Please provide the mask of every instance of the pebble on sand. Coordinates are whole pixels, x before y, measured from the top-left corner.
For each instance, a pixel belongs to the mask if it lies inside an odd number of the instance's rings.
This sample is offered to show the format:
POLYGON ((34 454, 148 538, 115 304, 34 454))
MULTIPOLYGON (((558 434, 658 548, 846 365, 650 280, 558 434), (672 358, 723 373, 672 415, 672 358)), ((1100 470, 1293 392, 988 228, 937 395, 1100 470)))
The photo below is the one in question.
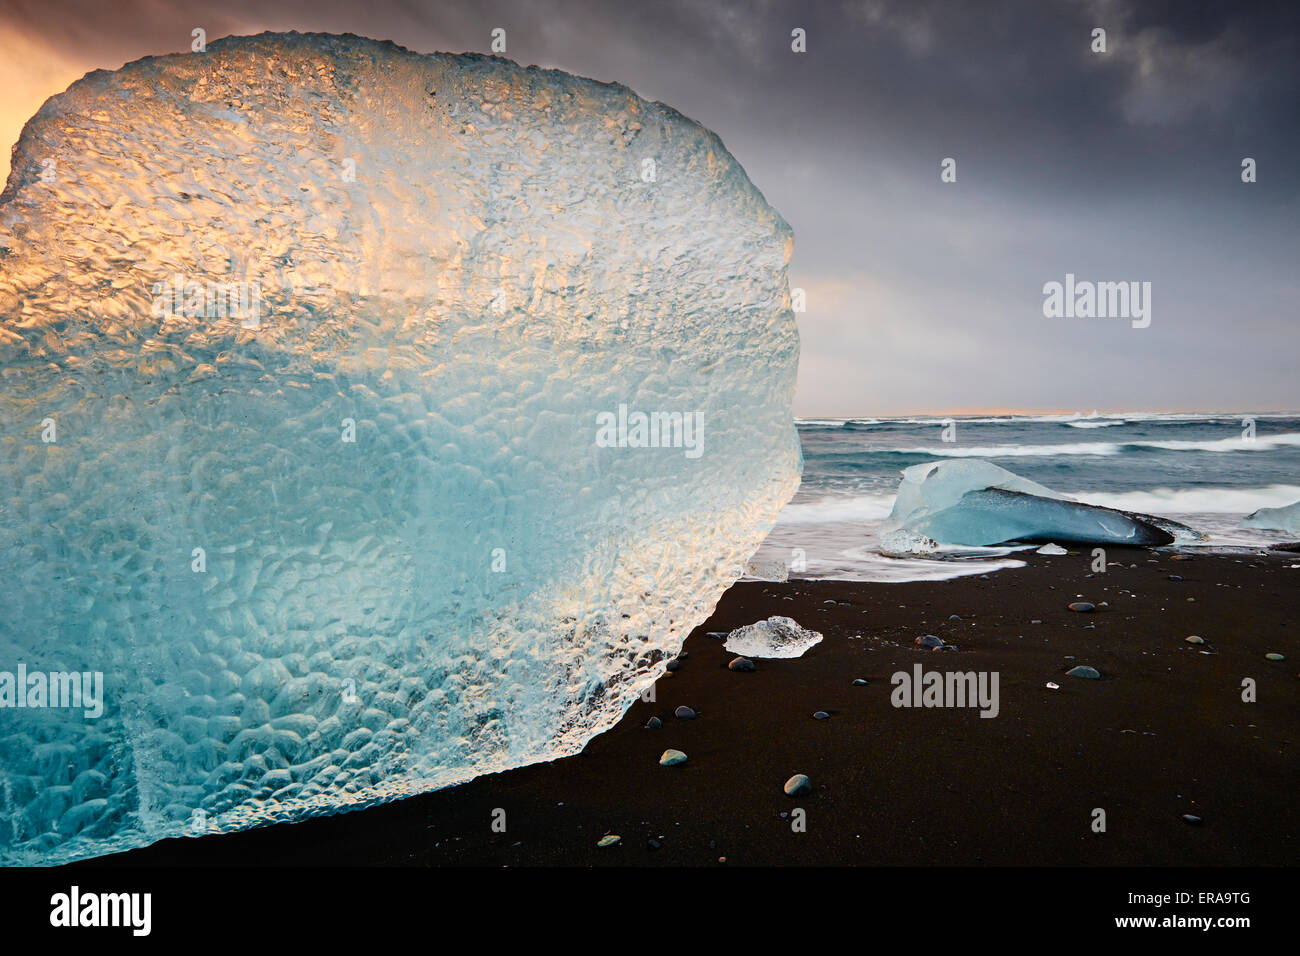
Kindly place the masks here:
POLYGON ((1085 665, 1079 665, 1067 671, 1067 676, 1088 679, 1099 679, 1101 675, 1095 668, 1085 665))
POLYGON ((605 847, 617 844, 621 841, 621 837, 618 835, 610 834, 601 838, 598 842, 597 847, 605 847))
POLYGON ((814 719, 819 720, 825 720, 830 718, 830 714, 824 711, 817 711, 812 715, 814 719))
POLYGON ((656 716, 652 716, 645 725, 645 729, 660 729, 662 726, 662 722, 660 718, 656 716))
POLYGON ((1080 613, 1090 613, 1096 611, 1096 606, 1088 602, 1075 602, 1068 605, 1069 610, 1080 613))
POLYGON ((1201 637, 1196 635, 1192 635, 1185 638, 1186 643, 1197 645, 1201 645, 1205 643, 1204 639, 1201 637))
POLYGON ((942 647, 944 642, 938 636, 927 634, 916 638, 914 643, 923 648, 930 648, 930 649, 942 647))
POLYGON ((805 774, 795 774, 786 781, 783 788, 786 795, 795 796, 810 792, 812 788, 810 779, 805 774))
POLYGON ((1266 659, 1273 661, 1280 661, 1285 660, 1285 656, 1279 653, 1272 652, 1265 655, 1266 659))
POLYGON ((674 716, 680 719, 694 719, 696 716, 696 712, 688 706, 683 705, 676 708, 674 712, 674 716))
POLYGON ((661 756, 659 762, 661 766, 672 766, 684 763, 687 759, 687 755, 679 750, 671 749, 667 749, 661 756))
POLYGON ((728 669, 733 671, 744 672, 751 672, 755 670, 755 664, 750 660, 743 657, 737 657, 728 664, 728 669))
POLYGON ((1187 823, 1193 825, 1198 825, 1202 822, 1202 818, 1196 815, 1190 814, 1183 814, 1182 819, 1187 823))
POLYGON ((868 683, 868 681, 864 679, 858 678, 852 682, 854 686, 866 686, 868 683))

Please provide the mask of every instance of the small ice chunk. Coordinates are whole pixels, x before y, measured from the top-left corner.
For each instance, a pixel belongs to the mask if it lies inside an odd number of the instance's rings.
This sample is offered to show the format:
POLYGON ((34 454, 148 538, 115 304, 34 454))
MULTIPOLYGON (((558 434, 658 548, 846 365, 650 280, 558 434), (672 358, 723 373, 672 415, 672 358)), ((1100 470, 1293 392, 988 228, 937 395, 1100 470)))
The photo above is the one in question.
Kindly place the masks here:
POLYGON ((1059 556, 1063 556, 1068 554, 1068 550, 1053 543, 1048 543, 1037 549, 1036 553, 1044 555, 1059 556))
POLYGON ((801 656, 809 649, 823 640, 821 633, 805 629, 789 617, 776 616, 736 629, 729 634, 724 646, 727 651, 749 658, 796 658, 801 656))
POLYGON ((751 579, 783 583, 789 580, 789 569, 785 562, 780 560, 772 560, 770 561, 749 561, 744 576, 751 579))
POLYGON ((1273 508, 1261 508, 1246 517, 1241 523, 1241 527, 1248 528, 1283 531, 1292 534, 1300 534, 1300 500, 1289 505, 1273 508))
POLYGON ((881 536, 880 543, 880 551, 887 556, 910 556, 931 554, 939 548, 935 540, 925 535, 905 529, 897 529, 881 536))

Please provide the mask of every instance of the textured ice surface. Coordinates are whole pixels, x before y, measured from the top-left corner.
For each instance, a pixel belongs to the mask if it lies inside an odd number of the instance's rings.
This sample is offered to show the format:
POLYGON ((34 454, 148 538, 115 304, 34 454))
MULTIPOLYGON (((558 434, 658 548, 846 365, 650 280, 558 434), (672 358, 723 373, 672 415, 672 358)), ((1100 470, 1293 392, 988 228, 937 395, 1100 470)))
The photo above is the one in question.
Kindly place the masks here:
POLYGON ((933 539, 925 535, 901 527, 880 535, 880 549, 883 554, 893 556, 920 556, 932 554, 938 549, 938 543, 933 539))
POLYGON ((1289 505, 1273 508, 1261 508, 1247 516, 1241 523, 1241 527, 1282 531, 1292 534, 1300 534, 1300 500, 1289 505))
POLYGON ((746 657, 769 658, 798 658, 824 638, 821 633, 805 629, 789 617, 776 616, 733 630, 728 636, 724 645, 726 650, 746 657))
POLYGON ((216 832, 340 811, 571 753, 615 722, 739 574, 797 484, 801 457, 791 415, 798 343, 785 280, 792 235, 714 135, 666 106, 645 102, 626 89, 483 56, 421 55, 354 37, 266 35, 214 42, 205 53, 152 58, 88 76, 44 105, 22 133, 0 209, 0 567, 6 585, 0 672, 103 672, 105 711, 0 708, 0 862, 50 863, 129 848, 169 836, 216 832), (205 314, 216 283, 257 290, 260 313, 205 314), (645 430, 640 415, 681 415, 680 423, 645 430))
POLYGON ((745 577, 749 579, 784 583, 789 580, 789 567, 784 561, 778 560, 768 561, 750 561, 746 568, 745 577))
POLYGON ((985 546, 1014 542, 1057 542, 1154 546, 1201 539, 1201 534, 1168 519, 1077 503, 1047 488, 983 460, 949 461, 912 466, 904 471, 893 509, 882 528, 882 540, 905 543, 918 534, 948 545, 985 546))

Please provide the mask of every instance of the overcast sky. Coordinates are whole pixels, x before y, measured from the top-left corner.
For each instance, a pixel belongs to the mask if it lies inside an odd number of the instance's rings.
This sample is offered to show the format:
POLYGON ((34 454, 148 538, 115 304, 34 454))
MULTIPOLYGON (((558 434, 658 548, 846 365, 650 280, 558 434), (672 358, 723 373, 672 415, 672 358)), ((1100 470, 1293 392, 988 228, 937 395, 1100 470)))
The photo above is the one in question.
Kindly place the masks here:
POLYGON ((224 0, 212 9, 199 2, 0 0, 0 173, 8 174, 8 149, 42 101, 93 68, 113 69, 142 56, 189 50, 191 29, 203 26, 209 38, 274 30, 350 32, 396 42, 414 51, 489 51, 493 27, 506 29, 509 58, 626 85, 647 99, 663 101, 715 131, 796 233, 790 285, 806 289, 797 415, 848 416, 1006 408, 1056 410, 1300 410, 1297 359, 1300 355, 1300 3, 1178 0, 869 0, 811 3, 531 0, 515 2, 387 2, 224 0), (1046 318, 1043 285, 1069 273, 1081 280, 1151 282, 1151 323, 1143 329, 1122 318, 1046 318), (806 30, 807 53, 791 51, 791 29, 806 30), (940 163, 955 158, 957 182, 941 183, 940 163), (1242 183, 1244 157, 1256 159, 1258 182, 1242 183), (1093 29, 1106 29, 1107 52, 1091 52, 1093 29))

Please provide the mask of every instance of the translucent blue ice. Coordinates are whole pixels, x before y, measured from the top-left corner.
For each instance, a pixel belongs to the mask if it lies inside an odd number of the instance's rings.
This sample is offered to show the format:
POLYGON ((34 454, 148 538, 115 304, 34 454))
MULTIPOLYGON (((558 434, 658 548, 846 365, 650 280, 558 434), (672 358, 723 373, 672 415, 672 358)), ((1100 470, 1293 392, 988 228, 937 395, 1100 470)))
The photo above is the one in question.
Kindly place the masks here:
POLYGON ((165 837, 211 833, 347 810, 574 752, 620 717, 737 577, 799 481, 800 454, 791 414, 798 346, 786 279, 792 235, 714 135, 673 110, 618 87, 482 56, 422 55, 355 37, 260 35, 91 74, 45 104, 24 130, 0 208, 0 566, 7 596, 0 626, 0 863, 54 863, 139 846, 165 837), (102 675, 102 713, 86 707, 102 675))
POLYGON ((1079 503, 985 460, 965 459, 926 463, 904 470, 893 509, 882 528, 882 538, 897 553, 928 551, 927 545, 989 546, 1014 542, 1053 542, 1153 546, 1200 539, 1198 532, 1167 519, 1079 503))
POLYGON ((1261 508, 1245 517, 1241 523, 1241 527, 1283 531, 1290 534, 1300 534, 1300 500, 1285 506, 1272 508, 1261 508))

